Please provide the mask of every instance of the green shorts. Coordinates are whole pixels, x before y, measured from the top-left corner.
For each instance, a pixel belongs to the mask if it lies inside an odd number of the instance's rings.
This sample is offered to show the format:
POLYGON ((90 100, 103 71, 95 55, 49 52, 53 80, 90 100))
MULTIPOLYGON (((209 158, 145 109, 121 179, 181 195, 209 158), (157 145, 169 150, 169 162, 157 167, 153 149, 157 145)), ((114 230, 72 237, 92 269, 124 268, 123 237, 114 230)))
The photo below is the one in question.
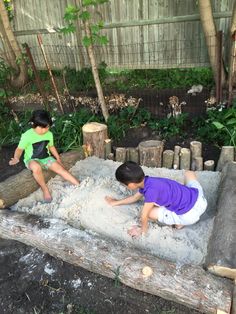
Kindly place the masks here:
POLYGON ((40 164, 42 168, 47 170, 52 164, 52 163, 56 162, 56 159, 55 158, 50 156, 51 157, 49 157, 42 159, 34 158, 36 159, 30 159, 26 161, 25 160, 25 165, 29 170, 29 166, 28 166, 31 161, 36 161, 40 164))

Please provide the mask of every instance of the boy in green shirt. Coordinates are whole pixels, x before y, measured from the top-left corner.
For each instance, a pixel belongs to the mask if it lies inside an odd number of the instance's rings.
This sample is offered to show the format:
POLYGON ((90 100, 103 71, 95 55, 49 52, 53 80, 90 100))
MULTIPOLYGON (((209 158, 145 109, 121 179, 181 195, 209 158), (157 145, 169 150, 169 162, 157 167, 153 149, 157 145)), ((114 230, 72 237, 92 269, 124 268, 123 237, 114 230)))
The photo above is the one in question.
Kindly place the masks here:
POLYGON ((62 176, 66 180, 75 185, 79 185, 79 181, 66 170, 63 166, 59 155, 54 145, 53 140, 53 134, 48 130, 52 124, 52 120, 48 112, 44 110, 37 110, 33 112, 31 120, 32 128, 22 134, 19 144, 15 151, 14 156, 9 163, 10 165, 14 165, 18 163, 23 152, 24 152, 24 162, 27 168, 31 170, 36 181, 40 186, 43 192, 45 202, 51 202, 52 198, 51 194, 45 182, 43 174, 42 169, 49 169, 54 172, 62 176))

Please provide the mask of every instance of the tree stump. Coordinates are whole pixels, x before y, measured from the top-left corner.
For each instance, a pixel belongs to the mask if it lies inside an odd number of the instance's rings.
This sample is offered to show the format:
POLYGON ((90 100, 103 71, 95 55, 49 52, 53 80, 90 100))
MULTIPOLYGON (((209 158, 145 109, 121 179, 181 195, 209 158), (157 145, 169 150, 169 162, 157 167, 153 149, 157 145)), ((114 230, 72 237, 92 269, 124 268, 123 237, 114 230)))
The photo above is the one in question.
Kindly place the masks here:
POLYGON ((204 170, 209 171, 214 171, 215 165, 215 164, 214 160, 208 160, 204 162, 204 170))
POLYGON ((218 191, 217 212, 211 237, 209 241, 206 259, 206 265, 209 271, 215 274, 233 279, 236 279, 236 229, 235 225, 236 219, 236 212, 235 208, 236 200, 236 162, 229 162, 223 169, 220 185, 218 191))
POLYGON ((223 146, 221 150, 220 156, 217 165, 216 170, 218 171, 222 171, 223 168, 226 163, 230 161, 234 161, 234 154, 235 156, 234 146, 223 146))
POLYGON ((190 160, 191 162, 190 153, 190 149, 186 148, 181 148, 180 153, 180 169, 183 170, 183 169, 185 170, 189 170, 190 168, 190 160))
POLYGON ((194 158, 199 157, 203 156, 202 155, 202 143, 198 141, 192 141, 191 140, 190 145, 191 159, 192 157, 191 164, 191 170, 199 170, 197 169, 196 168, 196 159, 194 158))
POLYGON ((96 156, 100 158, 104 158, 105 156, 105 142, 108 138, 107 130, 107 126, 105 124, 101 124, 96 122, 91 122, 86 124, 82 127, 83 139, 83 145, 91 147, 92 153, 92 155, 96 156))
POLYGON ((179 169, 180 165, 180 153, 181 147, 177 145, 175 146, 174 147, 174 153, 173 168, 175 169, 179 169))
POLYGON ((126 148, 122 147, 117 147, 115 153, 115 155, 116 161, 124 163, 126 160, 127 151, 126 148))
MULTIPOLYGON (((38 189, 39 187, 32 175, 31 170, 25 169, 19 173, 8 178, 4 181, 0 183, 0 208, 8 207, 12 205, 18 201, 18 200, 28 196, 30 194, 38 189)), ((64 166, 68 171, 78 160, 84 159, 84 154, 82 150, 80 151, 72 151, 65 153, 61 154, 61 159, 64 166)), ((47 170, 43 171, 46 183, 48 180, 56 175, 55 173, 47 170)))
POLYGON ((173 164, 174 152, 173 150, 165 150, 163 153, 163 160, 162 167, 169 169, 172 169, 173 164))
POLYGON ((150 140, 148 141, 144 141, 139 144, 138 149, 139 149, 140 165, 144 166, 153 167, 161 167, 162 165, 162 158, 163 146, 163 142, 161 141, 154 140, 150 140))
POLYGON ((138 148, 130 147, 128 148, 127 149, 127 160, 130 161, 137 162, 135 163, 139 164, 139 152, 138 148))

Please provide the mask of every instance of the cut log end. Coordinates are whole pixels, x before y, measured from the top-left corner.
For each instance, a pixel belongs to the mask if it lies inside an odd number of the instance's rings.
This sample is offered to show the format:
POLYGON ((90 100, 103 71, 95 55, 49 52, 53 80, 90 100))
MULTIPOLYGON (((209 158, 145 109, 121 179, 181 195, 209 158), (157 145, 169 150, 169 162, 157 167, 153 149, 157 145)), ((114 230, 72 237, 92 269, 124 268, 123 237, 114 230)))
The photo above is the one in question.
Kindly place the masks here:
POLYGON ((236 280, 236 269, 234 269, 226 267, 215 265, 209 265, 208 268, 209 271, 214 274, 219 276, 224 277, 231 279, 236 280))

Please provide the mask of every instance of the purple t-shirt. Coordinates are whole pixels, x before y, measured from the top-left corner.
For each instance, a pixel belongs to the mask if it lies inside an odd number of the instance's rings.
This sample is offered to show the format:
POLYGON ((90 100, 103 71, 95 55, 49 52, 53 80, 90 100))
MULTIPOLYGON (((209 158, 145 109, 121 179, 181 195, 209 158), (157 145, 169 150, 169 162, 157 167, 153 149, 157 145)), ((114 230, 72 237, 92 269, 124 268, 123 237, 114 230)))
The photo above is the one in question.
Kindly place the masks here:
POLYGON ((165 206, 169 210, 174 212, 178 215, 181 215, 189 211, 195 204, 198 197, 198 189, 190 187, 188 187, 173 180, 165 178, 145 176, 144 183, 144 188, 139 189, 139 192, 144 195, 145 202, 152 202, 160 206, 165 206))

